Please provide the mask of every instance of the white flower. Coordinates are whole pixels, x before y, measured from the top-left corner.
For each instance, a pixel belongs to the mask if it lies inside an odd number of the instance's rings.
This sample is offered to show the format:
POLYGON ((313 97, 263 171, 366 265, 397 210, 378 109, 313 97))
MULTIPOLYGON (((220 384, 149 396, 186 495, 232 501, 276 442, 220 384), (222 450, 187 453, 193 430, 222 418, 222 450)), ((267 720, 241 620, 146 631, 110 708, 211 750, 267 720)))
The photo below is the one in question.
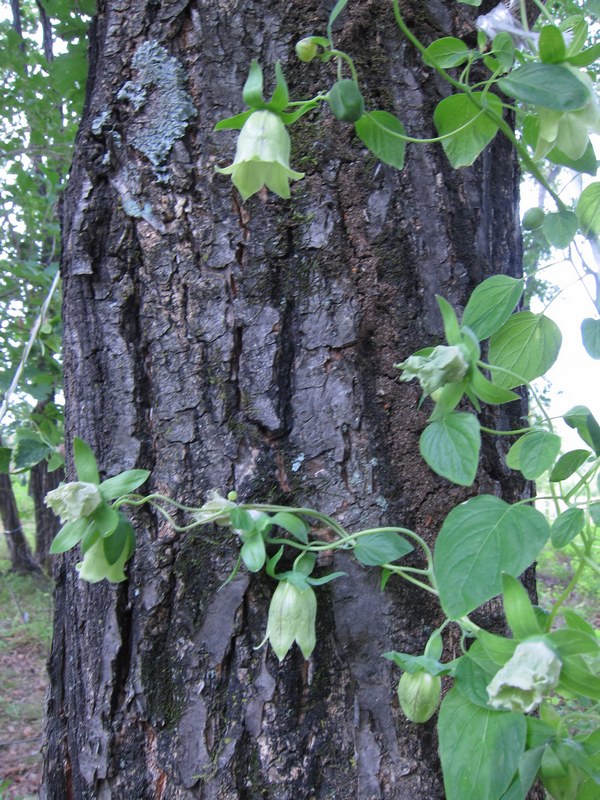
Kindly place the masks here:
POLYGON ((522 642, 517 647, 512 657, 498 672, 487 687, 489 704, 492 708, 527 713, 531 712, 538 708, 544 697, 555 688, 559 680, 562 663, 555 651, 542 639, 522 642))
POLYGON ((469 368, 469 364, 461 347, 439 345, 427 356, 413 355, 404 362, 395 366, 403 370, 402 381, 409 381, 416 377, 420 382, 424 395, 430 395, 435 391, 448 383, 462 381, 469 368))
POLYGON ((89 515, 101 504, 102 498, 98 486, 87 482, 73 482, 59 485, 58 488, 48 493, 45 498, 45 504, 53 510, 61 519, 63 523, 76 520, 89 515))
POLYGON ((290 138, 283 122, 277 114, 266 110, 260 110, 251 114, 244 124, 238 139, 234 162, 228 168, 215 168, 218 173, 232 176, 233 182, 240 192, 244 201, 265 186, 282 198, 290 198, 289 181, 303 178, 305 174, 293 171, 290 167, 290 138))

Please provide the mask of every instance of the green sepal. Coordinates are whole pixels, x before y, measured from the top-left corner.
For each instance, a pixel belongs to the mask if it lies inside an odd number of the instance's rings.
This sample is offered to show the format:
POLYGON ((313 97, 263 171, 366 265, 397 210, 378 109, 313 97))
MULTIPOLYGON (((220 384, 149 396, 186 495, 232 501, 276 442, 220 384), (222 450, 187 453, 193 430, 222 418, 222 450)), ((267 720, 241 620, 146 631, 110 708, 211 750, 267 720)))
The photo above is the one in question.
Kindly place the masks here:
POLYGON ((487 379, 479 369, 473 368, 470 378, 470 386, 477 397, 484 402, 492 405, 505 403, 520 399, 520 396, 515 392, 504 388, 493 383, 487 379))
POLYGON ((285 125, 288 126, 294 123, 301 117, 319 105, 318 101, 312 100, 304 103, 295 110, 296 111, 285 113, 280 113, 279 116, 285 125))
POLYGON ((477 639, 481 644, 487 656, 495 663, 502 666, 513 656, 519 641, 512 639, 508 639, 488 632, 484 630, 480 630, 477 635, 477 639))
POLYGON ((257 531, 250 531, 242 534, 243 545, 240 552, 242 560, 248 571, 255 573, 261 570, 266 560, 266 551, 264 539, 261 533, 257 531))
POLYGON ((105 500, 112 500, 134 491, 147 480, 150 474, 150 470, 138 469, 126 471, 104 481, 100 485, 100 492, 105 500))
POLYGON ((89 523, 88 518, 82 518, 68 522, 62 526, 54 538, 48 552, 53 555, 65 552, 79 543, 83 536, 89 523))
POLYGON ((580 655, 571 656, 564 660, 557 689, 557 692, 566 691, 575 695, 580 695, 600 702, 600 678, 590 668, 580 655))
POLYGON ((452 665, 444 664, 437 659, 423 655, 419 656, 412 655, 395 651, 390 651, 382 654, 382 657, 392 662, 401 669, 409 674, 413 674, 424 671, 433 676, 451 674, 454 667, 454 662, 452 665))
POLYGON ((217 123, 214 128, 215 131, 225 130, 229 129, 234 130, 241 130, 247 120, 256 109, 252 108, 244 112, 222 120, 217 123))
POLYGON ((94 521, 96 527, 103 538, 110 536, 115 530, 119 522, 119 516, 118 512, 109 506, 106 502, 101 502, 89 517, 94 521))
POLYGON ((503 600, 505 615, 512 634, 517 639, 523 639, 543 633, 539 625, 533 606, 525 589, 519 580, 503 572, 502 578, 503 590, 503 600))
POLYGON ((330 582, 340 577, 346 576, 348 574, 346 572, 338 571, 321 577, 319 578, 307 577, 306 582, 311 586, 320 586, 330 582))
POLYGON ((439 295, 435 294, 435 298, 441 313, 446 339, 449 345, 457 345, 461 344, 461 332, 456 313, 454 309, 449 302, 439 295))
POLYGON ((278 60, 275 65, 276 85, 272 97, 267 107, 274 112, 278 113, 284 110, 289 105, 289 93, 287 83, 280 63, 278 60))
POLYGON ((135 548, 135 532, 130 522, 123 514, 119 514, 119 520, 116 528, 113 534, 103 540, 103 548, 105 557, 109 565, 112 566, 121 558, 125 549, 128 549, 127 559, 132 554, 135 548))
POLYGON ((600 643, 595 635, 591 635, 586 632, 572 628, 562 628, 546 634, 545 638, 549 641, 562 659, 572 656, 585 654, 598 655, 600 650, 600 643))
POLYGON ((73 452, 76 471, 80 481, 99 485, 100 480, 95 456, 91 448, 80 437, 75 437, 73 441, 73 452))
POLYGON ((265 109, 265 104, 263 97, 263 72, 257 60, 253 58, 247 79, 243 88, 243 99, 246 105, 254 109, 265 109))
POLYGON ((83 535, 80 546, 81 554, 83 555, 97 542, 100 537, 100 533, 94 521, 90 522, 83 535))

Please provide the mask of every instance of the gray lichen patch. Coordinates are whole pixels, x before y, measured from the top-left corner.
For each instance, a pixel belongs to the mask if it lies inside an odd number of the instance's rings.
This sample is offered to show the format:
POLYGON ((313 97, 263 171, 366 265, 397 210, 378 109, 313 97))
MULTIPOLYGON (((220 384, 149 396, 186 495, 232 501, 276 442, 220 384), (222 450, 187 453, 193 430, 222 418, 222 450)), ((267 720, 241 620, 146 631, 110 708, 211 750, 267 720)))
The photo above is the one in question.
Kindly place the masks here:
POLYGON ((175 141, 183 136, 190 119, 197 114, 189 94, 185 88, 185 71, 176 59, 162 46, 154 41, 146 41, 137 48, 131 64, 137 75, 136 81, 127 81, 118 93, 117 98, 131 103, 135 114, 129 124, 127 136, 129 144, 145 155, 155 167, 159 167, 166 159, 175 141))

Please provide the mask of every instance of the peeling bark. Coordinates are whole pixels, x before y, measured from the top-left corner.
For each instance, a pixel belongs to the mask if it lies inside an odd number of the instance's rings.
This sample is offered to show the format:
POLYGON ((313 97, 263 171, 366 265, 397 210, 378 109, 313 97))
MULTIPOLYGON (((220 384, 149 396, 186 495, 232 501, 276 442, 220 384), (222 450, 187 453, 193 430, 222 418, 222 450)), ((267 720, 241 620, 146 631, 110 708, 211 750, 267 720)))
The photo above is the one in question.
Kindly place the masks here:
MULTIPOLYGON (((241 89, 251 57, 266 65, 281 58, 295 94, 310 96, 328 66, 296 64, 292 51, 299 34, 322 31, 331 3, 186 0, 157 3, 103 1, 93 30, 88 98, 63 211, 65 362, 67 448, 76 434, 93 446, 105 476, 134 466, 152 470, 149 488, 194 503, 210 489, 236 490, 244 500, 312 506, 337 517, 345 526, 408 525, 432 543, 447 511, 474 491, 516 499, 524 490, 507 472, 495 446, 486 446, 474 490, 456 487, 430 473, 418 454, 418 437, 426 422, 414 385, 399 383, 395 364, 442 333, 434 292, 461 307, 478 281, 496 272, 518 275, 521 257, 517 215, 518 168, 510 147, 498 138, 473 169, 452 171, 439 147, 410 147, 405 169, 400 173, 368 157, 351 132, 325 113, 306 116, 293 128, 293 167, 307 172, 287 203, 265 193, 242 205, 230 182, 212 170, 229 162, 235 136, 212 131, 216 121, 241 109, 241 89), (181 101, 173 113, 173 91, 131 66, 146 41, 169 68, 181 101), (139 144, 151 119, 156 140, 139 144), (166 107, 181 124, 161 126, 166 107)), ((419 653, 441 616, 436 604, 417 590, 392 581, 382 594, 378 575, 339 555, 333 561, 349 576, 318 590, 317 648, 307 663, 295 649, 280 666, 271 651, 261 648, 272 585, 266 577, 242 573, 218 592, 237 559, 237 541, 220 530, 181 537, 150 511, 134 515, 139 545, 125 585, 86 585, 76 578, 73 555, 56 560, 56 622, 52 654, 44 799, 96 798, 325 800, 335 798, 436 800, 443 797, 433 722, 413 727, 400 714, 394 692, 398 674, 380 655, 389 648, 419 653)), ((370 105, 397 111, 413 135, 432 136, 431 109, 447 90, 395 31, 389 3, 379 0, 355 0, 340 29, 340 45, 356 55, 370 105)), ((439 34, 468 31, 474 11, 451 2, 404 2, 413 30, 426 42, 439 34)), ((486 412, 503 428, 523 412, 517 402, 512 410, 486 412)), ((483 611, 489 625, 499 625, 497 603, 483 611)))

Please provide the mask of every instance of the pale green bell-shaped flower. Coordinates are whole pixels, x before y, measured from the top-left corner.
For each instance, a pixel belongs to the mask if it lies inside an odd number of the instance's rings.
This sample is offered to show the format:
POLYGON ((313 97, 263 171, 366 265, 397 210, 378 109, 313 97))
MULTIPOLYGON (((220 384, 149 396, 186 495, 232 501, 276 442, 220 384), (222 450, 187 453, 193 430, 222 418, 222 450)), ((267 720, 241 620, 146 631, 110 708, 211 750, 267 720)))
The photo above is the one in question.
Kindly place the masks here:
POLYGON ((416 377, 420 382, 424 395, 428 396, 448 383, 462 381, 469 368, 469 364, 463 350, 460 346, 449 346, 441 345, 434 348, 428 356, 413 355, 402 363, 395 366, 403 370, 400 381, 409 381, 416 377))
POLYGON ((83 560, 76 565, 79 575, 81 579, 91 583, 95 583, 105 579, 114 583, 125 581, 126 577, 123 570, 131 552, 129 544, 125 545, 122 554, 116 562, 111 565, 106 558, 104 551, 104 540, 100 538, 89 548, 84 555, 83 560))
POLYGON ((489 705, 496 709, 529 713, 538 708, 542 701, 558 684, 562 665, 561 660, 555 651, 542 639, 521 642, 516 648, 512 657, 498 672, 487 687, 489 705))
POLYGON ((290 138, 283 122, 277 114, 266 110, 260 110, 252 113, 243 126, 238 139, 234 163, 225 168, 216 168, 217 172, 231 176, 244 201, 265 186, 281 197, 286 199, 290 197, 289 181, 302 179, 305 175, 290 169, 290 138))
POLYGON ((574 111, 564 112, 538 107, 537 112, 539 123, 539 131, 534 158, 538 159, 544 157, 555 147, 571 159, 576 160, 583 156, 589 144, 589 134, 600 134, 600 105, 598 101, 592 79, 584 71, 565 65, 578 80, 585 85, 589 92, 589 102, 582 108, 574 111))
POLYGON ((316 644, 316 638, 315 627, 317 604, 315 593, 311 587, 301 590, 286 580, 282 580, 278 584, 270 603, 265 641, 269 640, 280 662, 283 660, 295 641, 299 646, 305 659, 309 658, 316 644))
POLYGON ((45 503, 54 513, 58 515, 63 523, 73 521, 89 515, 101 504, 102 498, 97 485, 91 483, 78 481, 59 485, 56 489, 49 492, 45 498, 45 503))

